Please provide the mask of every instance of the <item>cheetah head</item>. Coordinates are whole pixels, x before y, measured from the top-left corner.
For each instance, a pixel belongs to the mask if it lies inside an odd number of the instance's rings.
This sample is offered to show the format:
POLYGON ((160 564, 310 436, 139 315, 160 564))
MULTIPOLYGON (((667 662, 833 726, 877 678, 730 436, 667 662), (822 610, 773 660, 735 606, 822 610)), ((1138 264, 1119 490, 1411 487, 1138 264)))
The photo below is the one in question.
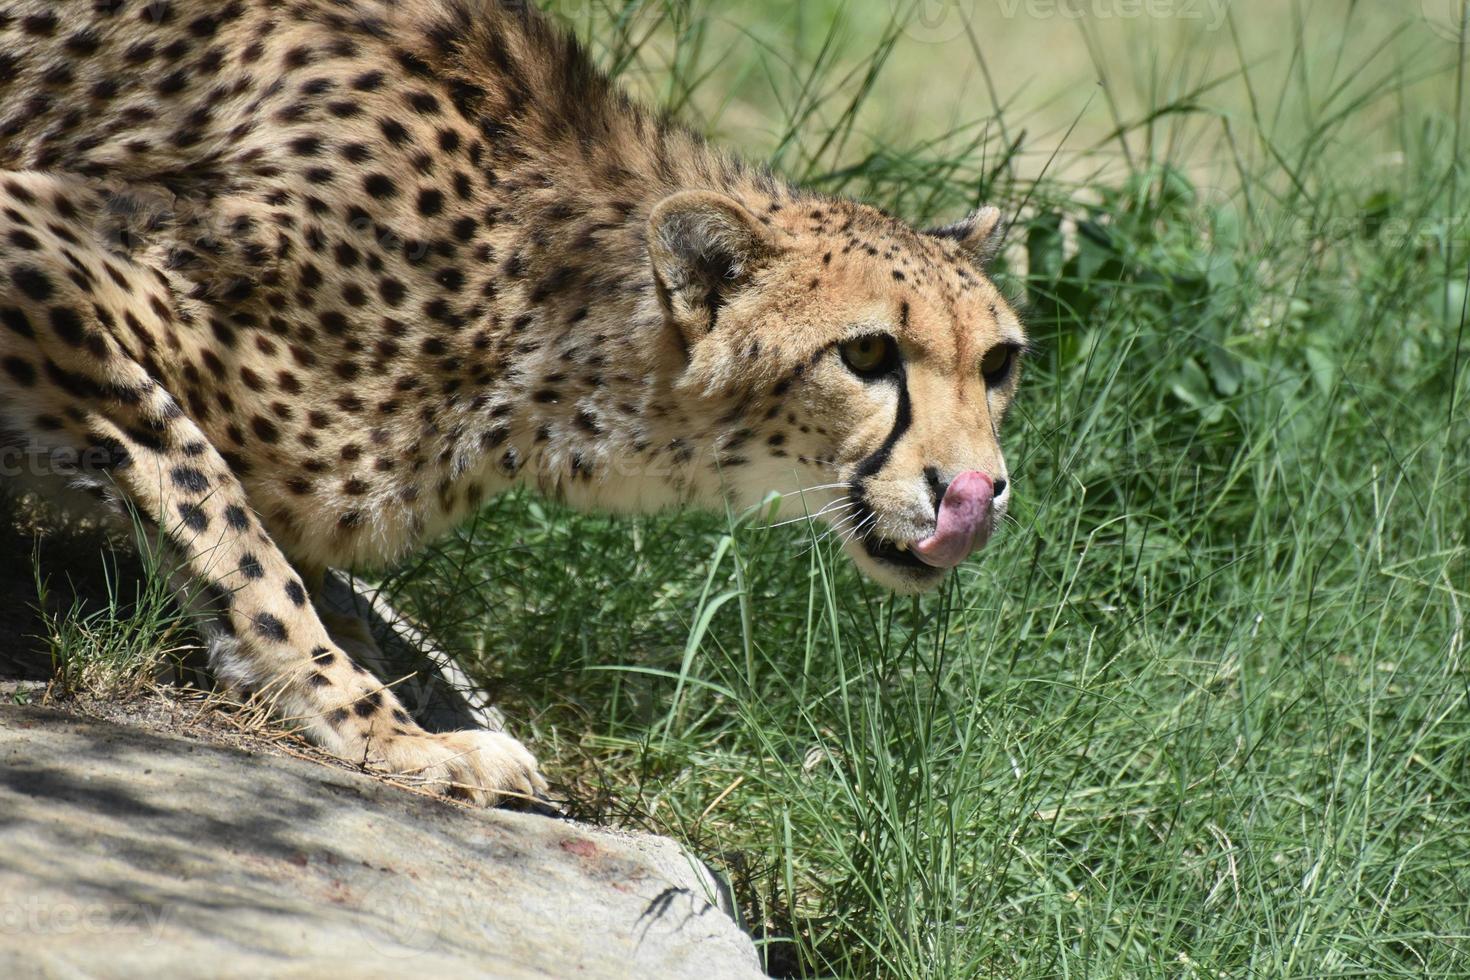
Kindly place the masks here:
POLYGON ((821 515, 865 574, 897 592, 919 592, 933 588, 992 536, 1012 497, 998 432, 1015 393, 1026 340, 1021 321, 983 271, 1000 246, 1001 214, 988 207, 951 226, 922 233, 866 205, 821 198, 796 198, 758 208, 716 192, 690 191, 662 200, 650 218, 649 246, 659 298, 683 359, 679 387, 693 396, 734 399, 743 407, 741 467, 726 467, 726 482, 752 503, 777 490, 791 507, 821 515))

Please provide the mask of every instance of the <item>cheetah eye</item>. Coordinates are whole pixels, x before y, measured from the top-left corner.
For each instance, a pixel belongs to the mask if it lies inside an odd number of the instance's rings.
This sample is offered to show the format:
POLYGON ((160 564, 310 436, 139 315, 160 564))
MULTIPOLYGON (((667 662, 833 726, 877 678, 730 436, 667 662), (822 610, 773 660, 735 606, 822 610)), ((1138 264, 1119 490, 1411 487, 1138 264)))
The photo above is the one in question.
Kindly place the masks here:
POLYGON ((844 342, 839 348, 842 359, 848 368, 861 377, 876 378, 891 372, 898 365, 898 349, 895 341, 887 335, 871 335, 844 342))
POLYGON ((982 358, 980 368, 982 376, 987 386, 995 387, 1004 383, 1010 374, 1017 354, 1016 345, 1005 343, 991 348, 982 358))

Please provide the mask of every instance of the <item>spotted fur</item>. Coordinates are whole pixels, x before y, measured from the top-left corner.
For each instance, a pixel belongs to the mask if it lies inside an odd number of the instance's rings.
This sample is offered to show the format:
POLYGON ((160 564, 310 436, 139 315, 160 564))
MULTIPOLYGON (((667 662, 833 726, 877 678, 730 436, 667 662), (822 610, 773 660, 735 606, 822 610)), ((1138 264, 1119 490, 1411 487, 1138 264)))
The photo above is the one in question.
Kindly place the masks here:
POLYGON ((943 576, 893 551, 931 531, 943 485, 961 470, 984 470, 1007 501, 997 432, 1019 372, 984 379, 978 365, 991 350, 1024 346, 1021 324, 982 270, 998 239, 999 214, 987 209, 951 227, 921 233, 870 207, 794 189, 630 103, 565 34, 520 3, 465 0, 0 0, 0 422, 9 444, 40 452, 65 481, 110 488, 161 527, 219 611, 214 666, 228 685, 272 696, 282 715, 341 756, 448 785, 479 801, 543 788, 530 753, 508 737, 481 732, 430 734, 415 725, 396 698, 331 641, 308 597, 325 566, 389 563, 461 519, 493 494, 522 483, 576 506, 631 510, 757 502, 774 490, 795 510, 825 511, 864 570, 894 589, 922 590, 943 576), (842 342, 877 333, 893 337, 902 361, 879 381, 855 376, 838 353, 842 342))

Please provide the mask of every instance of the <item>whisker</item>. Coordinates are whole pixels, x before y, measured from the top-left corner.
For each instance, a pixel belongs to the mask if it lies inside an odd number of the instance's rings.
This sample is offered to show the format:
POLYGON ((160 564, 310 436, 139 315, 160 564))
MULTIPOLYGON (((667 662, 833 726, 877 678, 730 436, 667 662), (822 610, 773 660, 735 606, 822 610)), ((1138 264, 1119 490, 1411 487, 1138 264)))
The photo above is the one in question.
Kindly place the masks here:
POLYGON ((861 526, 862 520, 855 524, 839 524, 831 527, 816 539, 815 543, 820 544, 836 538, 839 544, 845 543, 848 535, 857 532, 861 526))
POLYGON ((848 523, 860 518, 859 514, 855 513, 846 515, 832 524, 819 535, 814 538, 808 548, 803 550, 800 554, 805 554, 812 549, 820 545, 828 539, 842 532, 848 523))
POLYGON ((877 515, 870 515, 868 518, 861 522, 850 531, 842 541, 844 546, 857 538, 859 534, 865 534, 872 526, 876 525, 878 519, 877 515))
POLYGON ((814 513, 806 514, 773 524, 763 525, 764 529, 771 529, 783 527, 805 521, 811 521, 827 515, 838 513, 845 509, 857 507, 856 502, 843 499, 839 499, 828 504, 814 513))
POLYGON ((860 519, 860 514, 855 513, 846 515, 841 519, 831 523, 822 533, 817 536, 816 541, 820 541, 828 537, 833 536, 841 532, 849 523, 860 519))
POLYGON ((851 485, 850 481, 840 481, 832 483, 813 486, 809 487, 799 488, 785 495, 793 496, 828 489, 845 488, 849 488, 851 485))

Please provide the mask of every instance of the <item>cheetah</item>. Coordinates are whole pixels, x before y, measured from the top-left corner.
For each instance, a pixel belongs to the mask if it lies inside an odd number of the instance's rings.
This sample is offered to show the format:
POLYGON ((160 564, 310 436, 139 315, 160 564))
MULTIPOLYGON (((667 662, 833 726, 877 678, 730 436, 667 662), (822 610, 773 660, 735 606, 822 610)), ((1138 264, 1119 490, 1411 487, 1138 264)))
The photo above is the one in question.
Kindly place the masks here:
POLYGON ((569 35, 524 2, 498 0, 0 0, 0 446, 24 454, 43 483, 90 489, 112 512, 140 514, 183 568, 181 592, 207 615, 211 667, 221 686, 271 703, 279 717, 340 757, 486 805, 545 792, 534 756, 510 735, 487 731, 430 732, 332 636, 311 601, 326 568, 390 564, 511 487, 526 486, 575 507, 639 513, 671 507, 749 507, 771 499, 846 532, 844 549, 867 576, 900 593, 929 590, 988 540, 1011 499, 998 430, 1016 391, 1027 335, 987 271, 1004 234, 1001 212, 986 207, 951 225, 922 231, 870 206, 794 187, 633 103, 569 35))

